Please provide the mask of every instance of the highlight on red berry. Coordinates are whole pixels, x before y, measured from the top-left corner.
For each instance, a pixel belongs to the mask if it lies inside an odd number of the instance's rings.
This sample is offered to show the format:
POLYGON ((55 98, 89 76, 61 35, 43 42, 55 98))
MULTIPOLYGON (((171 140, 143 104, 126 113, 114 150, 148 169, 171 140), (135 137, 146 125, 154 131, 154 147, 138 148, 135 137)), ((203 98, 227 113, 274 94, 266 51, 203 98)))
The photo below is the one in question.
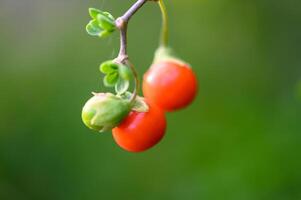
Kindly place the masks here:
POLYGON ((143 93, 146 98, 150 101, 166 111, 173 111, 184 108, 190 104, 194 99, 197 93, 198 86, 196 77, 190 66, 187 64, 173 60, 164 60, 155 62, 145 74, 143 80, 143 93))

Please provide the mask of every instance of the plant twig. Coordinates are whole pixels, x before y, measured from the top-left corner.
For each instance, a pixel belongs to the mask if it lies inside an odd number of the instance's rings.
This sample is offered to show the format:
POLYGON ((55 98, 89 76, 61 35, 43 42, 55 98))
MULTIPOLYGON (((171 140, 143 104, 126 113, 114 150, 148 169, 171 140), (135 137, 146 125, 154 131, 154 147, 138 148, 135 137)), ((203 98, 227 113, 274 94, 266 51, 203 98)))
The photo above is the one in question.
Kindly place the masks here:
POLYGON ((134 14, 149 0, 137 0, 137 2, 131 6, 131 8, 123 15, 116 20, 115 23, 120 32, 120 49, 118 57, 115 60, 116 62, 128 65, 132 71, 135 81, 135 88, 132 96, 130 100, 132 104, 136 99, 139 88, 139 82, 138 75, 133 65, 129 60, 127 52, 127 30, 129 21, 134 14))
POLYGON ((129 21, 134 14, 149 0, 139 0, 134 4, 132 6, 125 14, 118 18, 117 19, 115 22, 116 23, 116 27, 120 30, 120 49, 118 57, 118 61, 123 62, 127 59, 128 59, 127 50, 127 29, 129 21))

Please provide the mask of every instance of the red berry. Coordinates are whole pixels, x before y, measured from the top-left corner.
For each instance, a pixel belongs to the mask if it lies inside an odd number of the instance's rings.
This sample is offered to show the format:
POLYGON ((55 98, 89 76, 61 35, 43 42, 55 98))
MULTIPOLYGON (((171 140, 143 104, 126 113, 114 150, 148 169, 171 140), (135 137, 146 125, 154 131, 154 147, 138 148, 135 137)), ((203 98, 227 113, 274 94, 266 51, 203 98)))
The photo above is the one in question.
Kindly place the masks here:
POLYGON ((120 125, 112 130, 113 136, 114 139, 119 146, 124 149, 131 152, 141 152, 146 150, 152 147, 158 143, 163 137, 165 133, 166 127, 166 122, 165 115, 162 109, 154 105, 149 104, 149 112, 139 112, 133 111, 122 121, 120 125))
POLYGON ((160 61, 153 64, 144 76, 143 83, 143 90, 144 96, 148 99, 153 103, 157 105, 161 108, 166 111, 172 111, 180 109, 185 107, 189 105, 194 99, 197 93, 197 80, 195 75, 191 68, 186 64, 180 62, 169 60, 171 61, 160 61))

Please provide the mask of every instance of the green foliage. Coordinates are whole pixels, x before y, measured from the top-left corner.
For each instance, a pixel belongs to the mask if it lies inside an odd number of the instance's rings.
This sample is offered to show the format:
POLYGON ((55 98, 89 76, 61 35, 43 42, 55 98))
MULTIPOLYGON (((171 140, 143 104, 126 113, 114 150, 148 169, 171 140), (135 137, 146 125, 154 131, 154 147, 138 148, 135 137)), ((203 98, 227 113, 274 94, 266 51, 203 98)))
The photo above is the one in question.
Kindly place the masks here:
POLYGON ((108 36, 115 31, 116 28, 115 23, 115 19, 110 13, 101 11, 95 8, 90 8, 89 11, 89 13, 92 19, 87 25, 86 28, 87 33, 92 36, 104 37, 108 36))
POLYGON ((115 63, 114 61, 110 60, 105 62, 100 65, 100 71, 105 74, 105 76, 103 80, 105 86, 110 87, 115 87, 115 90, 118 95, 125 93, 128 89, 130 85, 130 81, 132 77, 132 73, 128 66, 121 64, 115 63))
POLYGON ((110 73, 105 75, 107 76, 105 76, 103 81, 105 86, 110 87, 114 87, 117 83, 119 79, 119 75, 118 72, 114 72, 110 73))
POLYGON ((126 80, 124 79, 120 76, 116 84, 115 85, 115 90, 118 95, 125 93, 128 89, 130 84, 129 80, 126 80))

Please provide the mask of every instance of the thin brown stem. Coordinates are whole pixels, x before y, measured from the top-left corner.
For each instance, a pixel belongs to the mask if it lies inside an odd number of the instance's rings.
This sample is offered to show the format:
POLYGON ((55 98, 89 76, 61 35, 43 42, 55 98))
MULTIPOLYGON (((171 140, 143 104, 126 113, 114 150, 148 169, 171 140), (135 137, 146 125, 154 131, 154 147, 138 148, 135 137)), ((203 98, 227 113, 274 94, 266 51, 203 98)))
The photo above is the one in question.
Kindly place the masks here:
POLYGON ((123 20, 128 22, 133 15, 149 0, 138 0, 126 13, 122 16, 123 20))
POLYGON ((120 49, 119 54, 115 61, 119 63, 125 64, 130 67, 131 70, 134 76, 135 82, 135 88, 132 96, 130 100, 132 104, 134 102, 137 96, 137 94, 139 90, 139 82, 138 75, 136 71, 134 66, 129 60, 127 52, 127 30, 129 21, 134 14, 148 1, 151 1, 149 0, 139 0, 134 4, 133 4, 129 10, 115 21, 116 26, 119 30, 120 32, 120 49))
POLYGON ((118 18, 116 21, 116 25, 119 26, 120 34, 120 49, 119 54, 117 58, 118 62, 123 63, 128 59, 127 48, 127 23, 124 22, 122 18, 118 18))
POLYGON ((123 15, 117 19, 115 23, 116 23, 117 28, 120 30, 120 49, 119 53, 118 58, 120 61, 125 61, 123 60, 128 59, 127 50, 127 29, 129 21, 134 14, 149 0, 139 0, 134 4, 133 4, 129 10, 123 15))

